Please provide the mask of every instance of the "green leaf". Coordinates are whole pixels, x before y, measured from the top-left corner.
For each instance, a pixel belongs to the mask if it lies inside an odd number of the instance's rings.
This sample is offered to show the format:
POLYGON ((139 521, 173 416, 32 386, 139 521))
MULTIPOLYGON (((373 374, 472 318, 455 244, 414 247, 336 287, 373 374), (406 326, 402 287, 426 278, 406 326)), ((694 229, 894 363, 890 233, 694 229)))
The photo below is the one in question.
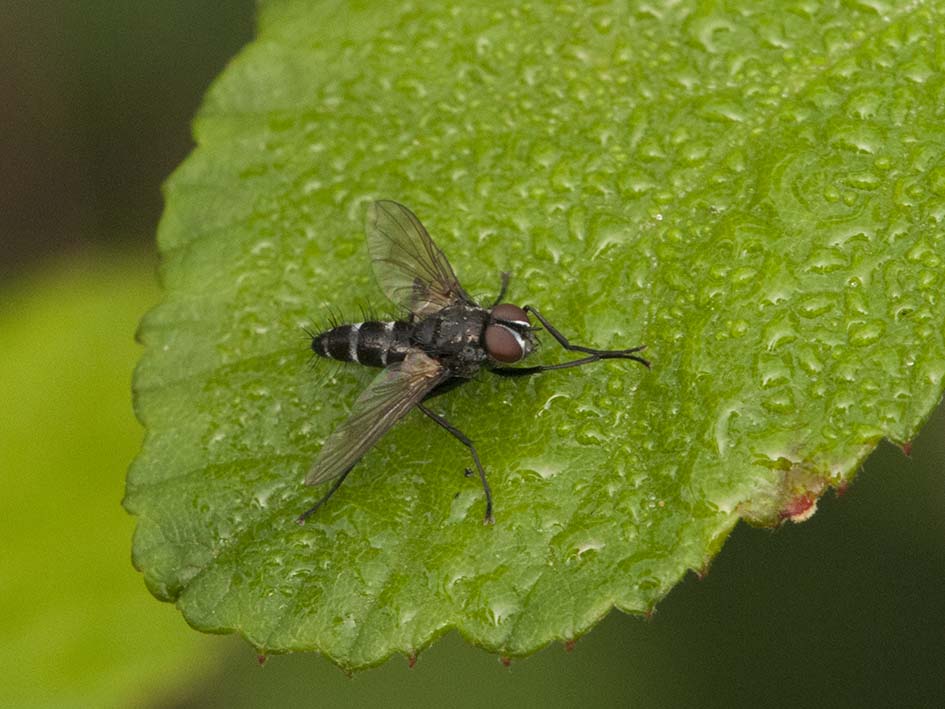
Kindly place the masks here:
MULTIPOLYGON (((263 652, 317 650, 349 669, 376 664, 395 652, 414 654, 452 626, 476 644, 510 657, 583 634, 611 609, 647 613, 689 569, 704 570, 739 518, 764 525, 807 515, 826 488, 844 486, 880 439, 909 442, 942 395, 945 362, 943 281, 945 4, 941 3, 605 3, 399 7, 271 0, 262 6, 259 36, 213 86, 195 126, 199 147, 171 179, 160 234, 167 297, 140 327, 146 351, 136 375, 137 411, 149 435, 129 474, 126 507, 139 518, 133 555, 154 594, 177 604, 193 626, 216 632, 239 631, 263 652), (418 213, 470 292, 494 295, 502 269, 513 271, 511 301, 536 304, 574 342, 608 348, 647 343, 653 370, 616 362, 510 382, 485 375, 433 404, 475 441, 494 490, 497 525, 484 528, 482 489, 462 475, 469 453, 417 413, 409 416, 363 459, 336 496, 303 528, 293 520, 323 492, 300 484, 321 445, 374 373, 363 368, 310 362, 301 326, 324 324, 330 311, 357 319, 359 304, 384 307, 364 246, 363 217, 371 199, 397 199, 418 213)), ((563 361, 562 351, 545 335, 541 361, 563 361)))
POLYGON ((123 256, 97 260, 71 253, 68 261, 4 286, 0 300, 0 469, 4 486, 0 501, 0 536, 3 540, 0 603, 0 660, 6 668, 0 703, 9 706, 131 706, 166 698, 170 688, 216 666, 209 640, 188 631, 173 610, 159 605, 142 592, 141 579, 131 566, 126 541, 133 524, 119 507, 123 470, 141 443, 141 431, 128 406, 128 384, 139 350, 132 337, 140 312, 158 299, 151 261, 123 256))

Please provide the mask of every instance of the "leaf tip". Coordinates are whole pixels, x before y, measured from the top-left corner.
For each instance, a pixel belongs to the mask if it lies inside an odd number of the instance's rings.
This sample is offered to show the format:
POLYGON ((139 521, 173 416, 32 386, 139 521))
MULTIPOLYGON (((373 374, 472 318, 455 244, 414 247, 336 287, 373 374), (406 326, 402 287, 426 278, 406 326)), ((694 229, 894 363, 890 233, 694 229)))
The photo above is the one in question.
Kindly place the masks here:
POLYGON ((573 651, 576 643, 576 639, 572 638, 567 640, 563 643, 565 651, 569 653, 573 651))
POLYGON ((902 443, 900 447, 905 457, 911 458, 912 446, 912 441, 907 441, 902 443))
POLYGON ((256 658, 257 662, 260 666, 264 666, 266 663, 268 658, 266 654, 262 653, 257 653, 256 658))
POLYGON ((511 657, 507 656, 501 656, 499 659, 502 665, 507 668, 510 667, 511 663, 511 657))

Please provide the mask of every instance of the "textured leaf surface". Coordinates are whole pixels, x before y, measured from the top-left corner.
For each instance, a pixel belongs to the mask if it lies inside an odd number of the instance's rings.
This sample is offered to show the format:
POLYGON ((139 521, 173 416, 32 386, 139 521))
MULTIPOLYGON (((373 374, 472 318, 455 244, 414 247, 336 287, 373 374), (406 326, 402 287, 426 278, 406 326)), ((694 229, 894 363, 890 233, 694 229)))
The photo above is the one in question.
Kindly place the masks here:
MULTIPOLYGON (((240 632, 264 652, 316 649, 350 669, 375 664, 395 652, 413 654, 449 628, 503 655, 520 655, 585 632, 612 607, 645 613, 690 569, 703 569, 740 517, 763 525, 803 515, 828 486, 844 486, 881 437, 909 442, 941 396, 945 363, 943 283, 945 6, 941 3, 699 2, 583 4, 382 6, 274 1, 262 6, 259 35, 215 84, 195 125, 199 147, 170 181, 160 235, 166 299, 141 325, 146 351, 136 375, 137 410, 149 436, 128 478, 127 508, 139 517, 134 554, 153 593, 177 604, 198 629, 240 632), (300 484, 318 449, 373 373, 319 362, 312 372, 300 326, 323 323, 330 308, 359 320, 359 304, 383 304, 368 262, 362 226, 366 206, 376 198, 397 199, 417 211, 471 293, 494 294, 501 270, 513 271, 511 300, 536 305, 575 341, 604 348, 648 343, 652 372, 615 362, 519 382, 481 378, 434 403, 477 443, 495 493, 497 525, 484 528, 481 489, 461 475, 467 451, 413 413, 366 457, 331 503, 302 528, 292 521, 319 493, 300 484)), ((547 337, 539 358, 555 362, 563 355, 547 337)))

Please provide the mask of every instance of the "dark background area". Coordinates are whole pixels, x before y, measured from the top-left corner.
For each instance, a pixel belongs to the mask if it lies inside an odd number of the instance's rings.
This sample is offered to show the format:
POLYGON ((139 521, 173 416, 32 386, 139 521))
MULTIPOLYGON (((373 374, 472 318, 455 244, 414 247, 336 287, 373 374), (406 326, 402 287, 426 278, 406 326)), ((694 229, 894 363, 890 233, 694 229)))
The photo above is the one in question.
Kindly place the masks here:
POLYGON ((255 6, 247 0, 213 3, 205 0, 145 2, 38 0, 9 0, 0 6, 0 229, 3 240, 0 278, 6 278, 63 251, 125 245, 154 251, 153 234, 163 205, 159 186, 192 148, 189 126, 208 84, 252 36, 255 6))
MULTIPOLYGON (((457 707, 490 704, 697 706, 941 706, 945 704, 945 416, 941 407, 915 445, 912 459, 883 443, 843 498, 828 494, 810 522, 769 531, 739 526, 704 579, 689 578, 670 594, 649 621, 613 613, 568 653, 559 645, 505 668, 493 656, 466 645, 454 632, 423 653, 412 670, 401 657, 350 679, 317 655, 273 657, 260 668, 251 647, 236 638, 218 638, 224 669, 148 698, 155 706, 276 706, 365 704, 419 706, 447 703, 457 707)), ((189 124, 209 83, 252 36, 254 8, 251 2, 7 2, 0 10, 0 166, 0 287, 78 253, 106 262, 113 254, 137 251, 156 262, 153 236, 162 206, 160 184, 192 148, 189 124)))

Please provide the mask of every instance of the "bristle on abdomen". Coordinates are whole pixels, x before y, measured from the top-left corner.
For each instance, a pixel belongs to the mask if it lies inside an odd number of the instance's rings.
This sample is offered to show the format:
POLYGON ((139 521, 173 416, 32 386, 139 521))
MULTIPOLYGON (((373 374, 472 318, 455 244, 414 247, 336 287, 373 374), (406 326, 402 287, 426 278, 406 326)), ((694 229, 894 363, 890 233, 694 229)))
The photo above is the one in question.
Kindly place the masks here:
POLYGON ((332 328, 313 337, 311 347, 317 355, 345 362, 353 362, 376 367, 384 367, 403 360, 411 346, 410 337, 413 328, 410 324, 402 321, 392 322, 369 321, 361 323, 346 324, 332 328))

